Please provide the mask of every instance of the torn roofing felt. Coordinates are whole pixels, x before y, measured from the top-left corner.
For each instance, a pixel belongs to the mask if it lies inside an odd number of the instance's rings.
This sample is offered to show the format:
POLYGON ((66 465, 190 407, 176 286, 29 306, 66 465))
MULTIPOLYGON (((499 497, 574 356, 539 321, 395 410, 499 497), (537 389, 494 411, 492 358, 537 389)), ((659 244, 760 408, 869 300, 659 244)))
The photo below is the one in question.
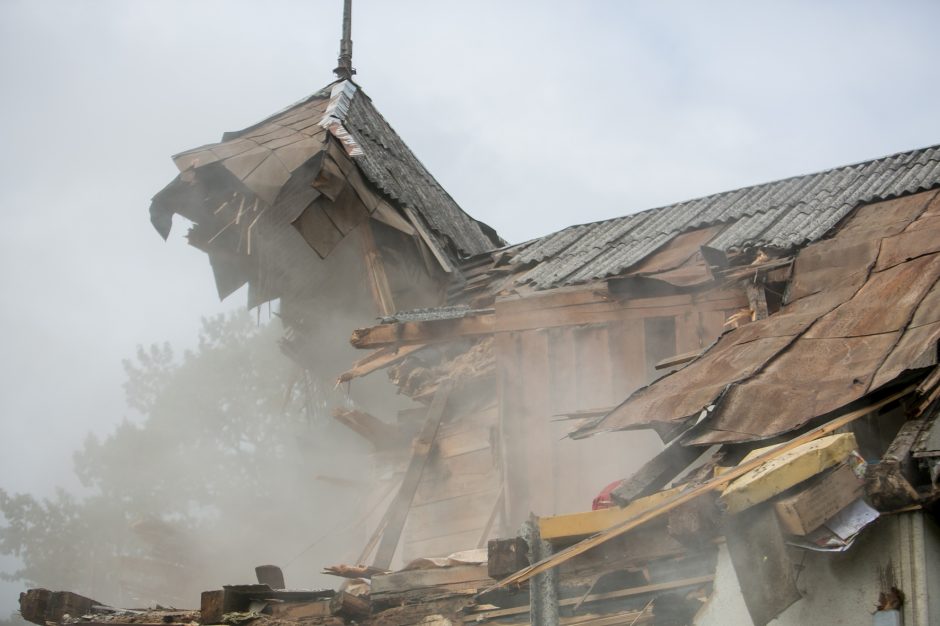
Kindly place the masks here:
POLYGON ((777 313, 724 334, 710 349, 689 365, 641 389, 607 415, 573 432, 575 438, 603 431, 662 425, 677 425, 713 406, 707 417, 686 436, 685 443, 701 445, 749 441, 773 437, 801 427, 810 420, 840 408, 890 383, 904 371, 936 362, 940 325, 940 192, 929 191, 860 207, 831 237, 804 248, 796 257, 787 302, 777 313))
POLYGON ((512 262, 522 268, 515 283, 531 285, 538 290, 590 282, 621 274, 658 250, 681 233, 715 224, 729 224, 705 246, 719 251, 730 252, 750 247, 787 249, 796 248, 821 238, 855 207, 875 200, 892 198, 932 188, 940 183, 940 146, 932 146, 851 165, 716 194, 599 222, 573 226, 521 245, 512 262))
POLYGON ((150 210, 152 222, 160 234, 166 238, 170 230, 172 215, 177 213, 199 224, 208 218, 232 192, 244 195, 256 213, 270 211, 280 221, 292 222, 324 190, 311 190, 311 184, 321 173, 322 162, 331 139, 339 142, 369 184, 400 210, 413 212, 453 261, 489 250, 503 243, 491 228, 467 215, 432 176, 374 107, 371 100, 352 81, 340 81, 244 130, 225 134, 221 142, 186 151, 173 157, 182 174, 155 197, 150 210))

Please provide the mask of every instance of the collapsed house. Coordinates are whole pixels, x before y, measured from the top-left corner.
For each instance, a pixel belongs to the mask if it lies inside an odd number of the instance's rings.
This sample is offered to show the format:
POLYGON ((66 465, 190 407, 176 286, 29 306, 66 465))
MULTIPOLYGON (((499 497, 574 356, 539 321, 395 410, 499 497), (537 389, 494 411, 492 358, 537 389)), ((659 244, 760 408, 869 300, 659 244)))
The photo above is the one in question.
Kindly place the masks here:
POLYGON ((181 173, 152 201, 151 222, 165 238, 175 213, 193 222, 188 241, 208 254, 221 298, 247 285, 249 307, 278 300, 285 353, 312 371, 336 377, 345 389, 333 416, 370 443, 375 467, 372 531, 355 561, 327 571, 351 579, 335 590, 288 589, 274 568, 260 568, 258 582, 203 593, 201 613, 125 613, 82 598, 35 589, 22 598, 23 615, 37 623, 204 623, 535 624, 546 625, 894 623, 927 624, 940 618, 939 600, 926 592, 940 577, 940 534, 935 523, 940 430, 934 426, 940 400, 940 145, 568 228, 529 242, 509 246, 490 228, 467 215, 424 168, 347 72, 339 81, 258 124, 173 158, 181 173))

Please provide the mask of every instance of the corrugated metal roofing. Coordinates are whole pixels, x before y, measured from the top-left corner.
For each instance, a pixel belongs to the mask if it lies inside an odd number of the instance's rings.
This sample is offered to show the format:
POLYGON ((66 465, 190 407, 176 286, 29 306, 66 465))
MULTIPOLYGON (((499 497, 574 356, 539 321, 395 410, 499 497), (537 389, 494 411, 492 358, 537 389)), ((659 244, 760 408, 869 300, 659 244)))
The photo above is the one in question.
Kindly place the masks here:
POLYGON ((940 185, 940 146, 932 146, 856 164, 716 194, 609 220, 570 227, 527 244, 512 262, 523 266, 535 264, 533 268, 521 274, 517 282, 544 289, 587 282, 621 274, 682 232, 705 226, 726 223, 730 225, 706 245, 722 251, 732 251, 749 247, 794 248, 821 238, 853 209, 861 204, 925 190, 940 185))

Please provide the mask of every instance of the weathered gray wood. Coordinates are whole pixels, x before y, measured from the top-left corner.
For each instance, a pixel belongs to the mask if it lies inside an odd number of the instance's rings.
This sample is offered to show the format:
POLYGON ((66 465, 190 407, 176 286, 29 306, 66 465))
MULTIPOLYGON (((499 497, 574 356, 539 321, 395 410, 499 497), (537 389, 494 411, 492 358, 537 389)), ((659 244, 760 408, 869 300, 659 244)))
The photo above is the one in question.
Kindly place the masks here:
POLYGON ((374 561, 373 566, 384 570, 390 567, 400 540, 401 534, 440 425, 452 386, 452 382, 448 381, 441 385, 435 395, 428 412, 428 416, 422 429, 414 444, 412 457, 396 497, 390 505, 388 517, 374 561))

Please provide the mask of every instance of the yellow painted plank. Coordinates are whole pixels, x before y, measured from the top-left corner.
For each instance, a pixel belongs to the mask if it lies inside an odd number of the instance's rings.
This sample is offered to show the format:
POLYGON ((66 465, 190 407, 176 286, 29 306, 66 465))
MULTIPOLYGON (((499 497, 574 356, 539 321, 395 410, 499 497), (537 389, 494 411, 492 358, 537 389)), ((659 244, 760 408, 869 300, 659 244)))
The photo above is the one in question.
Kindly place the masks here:
MULTIPOLYGON (((845 433, 825 437, 806 443, 767 461, 729 484, 722 493, 719 499, 719 505, 729 513, 734 514, 765 501, 843 461, 858 447, 853 433, 845 433)), ((764 454, 778 446, 771 446, 752 451, 740 462, 743 464, 764 454)))
POLYGON ((681 492, 682 486, 655 493, 632 502, 623 508, 615 507, 578 513, 538 518, 541 537, 545 540, 556 540, 575 539, 591 535, 609 528, 634 516, 651 509, 681 492))

